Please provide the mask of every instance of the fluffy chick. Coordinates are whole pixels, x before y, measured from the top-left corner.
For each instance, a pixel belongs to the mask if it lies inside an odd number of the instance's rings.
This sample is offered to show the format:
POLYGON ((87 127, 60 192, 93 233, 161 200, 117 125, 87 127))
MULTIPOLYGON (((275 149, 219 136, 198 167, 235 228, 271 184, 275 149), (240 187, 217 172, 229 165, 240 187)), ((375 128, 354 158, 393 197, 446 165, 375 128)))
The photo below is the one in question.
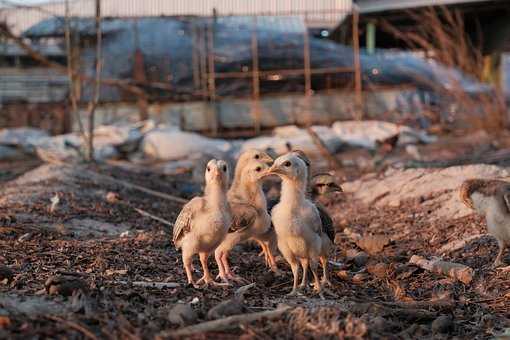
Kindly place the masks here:
POLYGON ((499 246, 499 251, 493 264, 493 267, 497 267, 503 264, 502 260, 503 254, 506 249, 510 244, 510 183, 505 181, 497 180, 471 179, 463 182, 460 188, 460 199, 469 207, 485 217, 489 234, 495 237, 499 246))
POLYGON ((203 270, 203 277, 197 281, 196 285, 204 282, 206 285, 210 283, 216 284, 210 274, 207 261, 209 256, 221 242, 225 238, 232 220, 230 208, 227 199, 227 193, 229 178, 229 171, 227 163, 221 160, 213 160, 208 162, 205 173, 205 177, 206 185, 203 197, 195 197, 183 207, 175 223, 173 231, 173 241, 177 249, 182 248, 182 258, 187 277, 188 283, 195 285, 192 275, 192 256, 198 253, 203 270))
POLYGON ((233 274, 228 263, 228 255, 235 245, 250 240, 258 241, 266 255, 271 263, 275 263, 273 254, 272 254, 265 236, 270 227, 271 221, 267 208, 267 202, 262 187, 262 177, 273 160, 269 155, 262 151, 258 150, 248 150, 241 155, 236 166, 234 181, 231 188, 228 193, 228 200, 232 211, 233 219, 231 227, 225 238, 215 252, 215 257, 220 270, 219 276, 223 281, 228 282, 227 280, 242 281, 242 279, 233 274))
POLYGON ((271 211, 272 221, 277 237, 278 248, 291 267, 294 279, 293 288, 290 295, 296 295, 298 287, 299 269, 299 263, 303 270, 303 275, 300 288, 306 287, 309 266, 314 277, 314 289, 320 293, 321 287, 317 273, 317 263, 321 252, 322 242, 321 219, 316 206, 308 199, 306 194, 308 186, 308 173, 306 164, 302 159, 293 153, 289 153, 276 159, 273 165, 266 174, 271 175, 278 175, 282 180, 282 187, 280 201, 271 211))

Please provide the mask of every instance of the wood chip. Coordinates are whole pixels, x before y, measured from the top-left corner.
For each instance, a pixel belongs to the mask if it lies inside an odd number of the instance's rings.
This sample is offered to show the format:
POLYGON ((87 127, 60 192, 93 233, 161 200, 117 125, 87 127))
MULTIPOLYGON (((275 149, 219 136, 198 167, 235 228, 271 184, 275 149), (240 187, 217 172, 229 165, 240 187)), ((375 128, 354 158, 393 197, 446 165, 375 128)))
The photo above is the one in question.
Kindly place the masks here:
POLYGON ((450 262, 439 260, 428 260, 422 257, 417 255, 413 255, 409 261, 409 263, 416 265, 424 269, 432 272, 438 274, 444 275, 462 282, 465 284, 469 284, 473 278, 473 269, 470 267, 462 264, 450 262))

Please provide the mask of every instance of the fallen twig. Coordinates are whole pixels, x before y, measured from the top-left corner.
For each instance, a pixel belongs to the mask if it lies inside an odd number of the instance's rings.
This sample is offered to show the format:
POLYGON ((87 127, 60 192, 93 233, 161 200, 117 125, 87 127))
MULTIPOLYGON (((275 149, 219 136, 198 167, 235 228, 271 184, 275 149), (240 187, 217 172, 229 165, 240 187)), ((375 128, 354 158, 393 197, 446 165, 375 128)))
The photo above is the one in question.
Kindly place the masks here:
POLYGON ((422 257, 417 255, 413 255, 409 261, 409 263, 414 264, 426 270, 439 274, 445 275, 462 282, 465 284, 469 284, 472 280, 473 276, 473 269, 465 265, 457 263, 443 261, 441 260, 428 260, 422 257))
POLYGON ((460 240, 456 240, 448 243, 440 248, 438 252, 443 255, 446 254, 450 253, 463 248, 469 243, 472 241, 488 236, 487 234, 476 234, 460 240))
POLYGON ((139 213, 140 214, 147 217, 162 223, 171 227, 175 226, 174 225, 173 223, 166 220, 162 218, 151 214, 141 209, 133 207, 133 209, 139 213))
POLYGON ((82 333, 85 337, 93 340, 97 340, 98 339, 90 330, 83 326, 75 322, 61 318, 56 316, 49 315, 45 317, 51 320, 65 324, 65 325, 82 333))
POLYGON ((293 307, 288 306, 280 307, 275 310, 251 313, 231 316, 217 320, 209 321, 171 331, 164 331, 159 333, 158 337, 162 338, 177 337, 185 337, 200 333, 204 333, 214 331, 218 331, 240 327, 239 326, 244 323, 250 323, 262 319, 274 319, 280 317, 293 307))
POLYGON ((138 190, 147 194, 168 200, 174 202, 181 204, 184 204, 188 202, 186 199, 172 195, 146 188, 142 186, 117 179, 107 175, 101 174, 91 170, 84 169, 84 171, 88 173, 91 176, 112 182, 130 189, 138 190))
POLYGON ((180 283, 168 282, 155 282, 135 281, 131 282, 127 281, 109 281, 106 283, 117 284, 130 285, 142 287, 155 288, 161 289, 166 288, 175 288, 180 287, 180 283))

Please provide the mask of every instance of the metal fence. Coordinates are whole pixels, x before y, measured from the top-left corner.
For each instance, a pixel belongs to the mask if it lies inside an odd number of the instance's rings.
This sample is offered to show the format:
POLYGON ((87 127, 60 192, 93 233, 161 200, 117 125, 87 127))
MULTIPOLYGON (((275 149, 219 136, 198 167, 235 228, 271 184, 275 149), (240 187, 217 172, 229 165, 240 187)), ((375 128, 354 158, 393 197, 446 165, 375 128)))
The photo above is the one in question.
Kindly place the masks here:
MULTIPOLYGON (((315 87, 320 80, 320 90, 330 91, 335 89, 334 78, 345 73, 355 94, 355 113, 360 119, 362 89, 356 12, 351 12, 351 0, 283 0, 279 1, 269 0, 254 1, 234 0, 214 0, 210 1, 196 0, 177 1, 157 0, 101 0, 101 20, 130 20, 135 28, 131 35, 134 41, 138 40, 137 22, 143 18, 151 17, 165 20, 165 16, 198 16, 202 19, 191 23, 190 59, 185 67, 190 67, 192 91, 188 91, 192 100, 202 100, 210 103, 207 114, 211 132, 215 134, 222 129, 215 103, 232 96, 249 100, 254 132, 261 131, 261 114, 268 114, 260 106, 261 97, 272 94, 270 88, 265 88, 264 80, 291 79, 300 86, 294 86, 288 93, 303 95, 305 104, 294 114, 310 116, 310 125, 313 121, 309 101, 319 89, 315 87), (282 63, 288 67, 277 66, 264 69, 261 53, 261 40, 267 45, 268 39, 260 36, 260 24, 269 17, 280 18, 294 17, 301 20, 305 27, 301 32, 300 43, 289 47, 294 50, 287 58, 300 59, 282 63), (310 29, 318 28, 331 29, 352 13, 352 51, 346 66, 324 66, 311 60, 310 29), (218 46, 216 24, 224 18, 229 19, 235 17, 244 17, 243 29, 250 34, 248 65, 232 70, 221 67, 222 57, 217 51, 221 48, 225 51, 225 46, 218 46), (242 82, 251 88, 241 95, 218 91, 218 84, 228 84, 228 82, 242 82), (301 50, 296 54, 296 45, 301 50)), ((106 55, 102 61, 103 68, 113 65, 121 58, 132 60, 132 67, 123 79, 108 79, 109 74, 102 74, 103 92, 113 88, 119 93, 123 93, 119 100, 133 100, 139 104, 141 112, 146 110, 148 100, 175 100, 175 93, 183 92, 165 80, 173 78, 172 68, 158 67, 154 69, 144 64, 144 48, 137 42, 131 54, 116 56, 107 60, 106 55), (159 96, 149 96, 146 91, 158 92, 159 96)), ((12 32, 18 35, 40 22, 55 17, 63 17, 74 20, 78 18, 92 18, 95 14, 95 0, 60 1, 38 6, 17 5, 10 1, 0 0, 6 7, 0 10, 0 20, 4 20, 12 32)), ((95 41, 89 37, 81 37, 79 51, 73 52, 72 40, 62 36, 47 35, 51 43, 68 44, 68 54, 82 53, 81 62, 90 66, 87 70, 82 65, 78 67, 89 80, 93 78, 95 41), (87 42, 90 53, 83 52, 83 41, 87 42)), ((82 76, 80 84, 69 87, 82 93, 78 96, 83 99, 91 98, 93 81, 84 81, 82 76)), ((172 54, 177 51, 166 51, 163 60, 167 64, 175 59, 172 54)), ((286 37, 285 33, 279 35, 280 41, 285 41, 286 37)), ((296 40, 296 32, 292 32, 292 38, 296 40)), ((282 95, 282 91, 277 91, 276 95, 282 95)), ((103 48, 103 53, 107 53, 108 49, 103 48)), ((286 58, 284 53, 279 58, 286 58)))

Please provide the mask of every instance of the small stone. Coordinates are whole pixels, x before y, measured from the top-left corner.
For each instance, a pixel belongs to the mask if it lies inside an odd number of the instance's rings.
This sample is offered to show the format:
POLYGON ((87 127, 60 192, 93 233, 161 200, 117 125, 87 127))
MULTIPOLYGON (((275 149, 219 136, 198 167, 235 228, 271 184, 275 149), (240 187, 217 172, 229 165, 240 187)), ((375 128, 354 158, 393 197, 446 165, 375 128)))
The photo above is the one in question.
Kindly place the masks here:
POLYGON ((367 253, 353 249, 349 249, 346 253, 348 260, 353 262, 356 266, 361 267, 365 266, 367 264, 369 257, 367 253))
POLYGON ((242 314, 244 311, 244 304, 241 298, 233 298, 226 301, 220 303, 214 307, 209 310, 207 314, 208 319, 212 320, 221 318, 233 315, 242 314))
POLYGON ((360 283, 368 279, 368 274, 366 273, 356 273, 352 278, 352 282, 355 283, 360 283))
POLYGON ((438 317, 432 322, 431 327, 433 333, 448 333, 453 327, 453 320, 451 316, 446 315, 442 315, 438 317))
POLYGON ((58 276, 53 276, 48 279, 45 284, 45 288, 48 295, 54 295, 71 296, 74 292, 81 291, 85 293, 88 291, 88 285, 81 278, 69 275, 56 275, 58 276))
POLYGON ((377 331, 383 331, 387 329, 388 324, 388 320, 380 316, 378 316, 370 320, 370 327, 377 331))
POLYGON ((0 265, 0 282, 4 281, 9 282, 13 279, 14 275, 13 271, 8 267, 6 266, 0 265))
POLYGON ((174 305, 170 311, 168 316, 168 320, 173 324, 183 326, 193 324, 197 321, 197 314, 189 304, 181 303, 177 303, 179 304, 174 305))
POLYGON ((388 268, 388 265, 384 263, 376 263, 378 264, 367 266, 367 268, 368 272, 373 275, 380 279, 386 277, 387 272, 388 268))
POLYGON ((24 234, 18 238, 18 241, 21 242, 27 241, 30 240, 30 239, 32 235, 31 233, 26 233, 24 234))
POLYGON ((340 270, 342 271, 338 271, 336 274, 339 278, 346 281, 349 280, 350 275, 348 271, 344 270, 340 270))
POLYGON ((9 317, 7 316, 0 316, 0 329, 6 328, 10 326, 11 325, 11 321, 9 317))
POLYGON ((107 202, 112 204, 117 203, 120 199, 120 197, 118 193, 112 192, 108 192, 106 195, 106 200, 107 202))

